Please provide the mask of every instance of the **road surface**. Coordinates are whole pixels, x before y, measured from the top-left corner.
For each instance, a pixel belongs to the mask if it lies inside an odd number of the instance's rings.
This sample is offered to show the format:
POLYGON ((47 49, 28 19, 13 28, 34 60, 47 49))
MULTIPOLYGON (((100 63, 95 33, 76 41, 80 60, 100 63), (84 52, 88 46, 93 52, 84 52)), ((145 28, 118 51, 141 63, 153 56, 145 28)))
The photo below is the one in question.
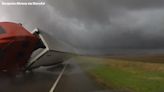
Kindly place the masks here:
POLYGON ((0 75, 0 92, 50 92, 50 91, 53 92, 112 92, 107 90, 106 90, 94 81, 89 78, 81 69, 75 62, 72 58, 71 60, 68 61, 68 64, 65 68, 65 70, 63 74, 59 80, 57 84, 55 84, 55 83, 60 74, 63 69, 63 67, 65 66, 56 68, 57 67, 52 67, 44 68, 42 67, 33 71, 33 73, 29 73, 15 77, 10 77, 6 75, 0 75), (54 88, 53 87, 54 85, 56 86, 54 88), (53 91, 51 89, 53 89, 53 91))

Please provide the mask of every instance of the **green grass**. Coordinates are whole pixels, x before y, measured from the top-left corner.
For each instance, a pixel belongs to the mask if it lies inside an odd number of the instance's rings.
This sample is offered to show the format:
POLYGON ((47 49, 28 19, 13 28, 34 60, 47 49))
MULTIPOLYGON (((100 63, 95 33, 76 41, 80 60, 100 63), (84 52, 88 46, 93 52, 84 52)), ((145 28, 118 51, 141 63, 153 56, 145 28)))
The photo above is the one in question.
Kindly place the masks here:
POLYGON ((126 90, 132 92, 164 92, 164 70, 163 72, 164 65, 162 64, 149 63, 139 62, 134 62, 121 60, 109 59, 92 58, 84 57, 79 57, 80 61, 79 62, 82 67, 92 76, 99 82, 104 85, 111 88, 121 90, 126 90), (88 68, 89 67, 91 68, 88 68))

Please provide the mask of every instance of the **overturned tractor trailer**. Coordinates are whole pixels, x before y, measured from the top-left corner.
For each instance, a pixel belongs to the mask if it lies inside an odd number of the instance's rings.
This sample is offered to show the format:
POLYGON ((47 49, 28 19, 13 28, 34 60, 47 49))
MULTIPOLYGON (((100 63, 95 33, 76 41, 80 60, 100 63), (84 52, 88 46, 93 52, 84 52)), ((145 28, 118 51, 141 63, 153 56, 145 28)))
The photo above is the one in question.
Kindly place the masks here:
POLYGON ((48 34, 45 32, 38 29, 38 28, 31 32, 25 29, 21 24, 10 22, 0 22, 0 71, 3 72, 9 72, 11 73, 16 72, 20 72, 33 69, 34 68, 38 68, 36 67, 43 66, 56 65, 61 63, 70 58, 72 55, 69 53, 72 49, 69 45, 61 43, 61 42, 54 39, 48 34))
POLYGON ((67 60, 73 56, 73 54, 69 51, 71 51, 71 47, 66 44, 64 44, 65 47, 62 46, 64 45, 57 40, 53 39, 50 35, 43 31, 37 28, 32 32, 32 34, 37 35, 40 39, 42 43, 44 46, 44 48, 40 48, 34 51, 33 54, 32 54, 27 66, 27 69, 31 69, 36 68, 41 66, 45 66, 56 65, 62 63, 67 60), (68 48, 69 46, 69 50, 68 48))

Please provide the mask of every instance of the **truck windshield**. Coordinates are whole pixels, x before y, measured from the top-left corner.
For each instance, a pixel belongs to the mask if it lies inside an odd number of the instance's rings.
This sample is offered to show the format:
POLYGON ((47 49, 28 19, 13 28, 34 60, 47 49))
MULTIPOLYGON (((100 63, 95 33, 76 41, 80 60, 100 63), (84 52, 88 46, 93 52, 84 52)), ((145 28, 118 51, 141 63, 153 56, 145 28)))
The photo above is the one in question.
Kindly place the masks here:
POLYGON ((0 34, 6 33, 5 32, 5 31, 0 25, 0 34))

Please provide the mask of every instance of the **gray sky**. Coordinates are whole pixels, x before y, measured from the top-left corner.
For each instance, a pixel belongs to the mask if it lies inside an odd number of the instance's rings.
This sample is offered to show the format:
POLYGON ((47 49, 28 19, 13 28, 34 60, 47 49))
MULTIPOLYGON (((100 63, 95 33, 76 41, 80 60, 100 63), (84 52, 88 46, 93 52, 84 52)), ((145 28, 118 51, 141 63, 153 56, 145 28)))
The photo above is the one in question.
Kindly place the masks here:
MULTIPOLYGON (((46 0, 46 6, 0 6, 0 10, 1 12, 0 17, 0 21, 9 21, 20 22, 24 24, 28 28, 31 30, 36 27, 40 28, 51 35, 55 38, 70 45, 80 51, 82 50, 95 51, 102 51, 116 49, 157 49, 164 48, 164 0, 46 0)), ((30 0, 16 0, 18 1, 28 1, 30 0)), ((32 0, 35 1, 45 1, 43 0, 32 0)))

